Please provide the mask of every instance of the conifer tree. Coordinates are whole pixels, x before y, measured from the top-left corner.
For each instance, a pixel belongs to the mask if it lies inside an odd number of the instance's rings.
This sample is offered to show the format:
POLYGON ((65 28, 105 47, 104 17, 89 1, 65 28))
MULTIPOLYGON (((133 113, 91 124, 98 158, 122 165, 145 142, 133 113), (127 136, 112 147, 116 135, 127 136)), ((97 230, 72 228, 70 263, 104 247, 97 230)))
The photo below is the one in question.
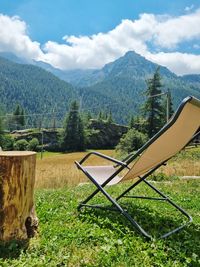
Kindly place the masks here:
POLYGON ((21 113, 20 109, 20 105, 17 105, 13 113, 13 121, 15 125, 16 123, 16 128, 19 129, 20 121, 19 117, 20 115, 20 111, 21 113))
POLYGON ((157 68, 152 78, 148 80, 147 81, 148 88, 146 92, 147 100, 144 106, 144 112, 146 116, 147 120, 147 122, 146 131, 149 137, 151 137, 156 133, 160 130, 159 129, 163 126, 163 119, 164 113, 163 109, 162 100, 160 96, 158 95, 162 93, 161 88, 162 87, 160 74, 159 73, 159 68, 157 68))
POLYGON ((90 112, 88 111, 89 112, 82 113, 81 117, 82 119, 83 125, 84 123, 85 128, 87 128, 89 124, 91 119, 92 119, 92 116, 90 112))
POLYGON ((84 151, 85 147, 85 137, 83 124, 79 113, 79 106, 77 102, 75 101, 74 100, 71 104, 69 114, 68 114, 66 119, 64 132, 62 146, 63 151, 84 151))
POLYGON ((114 122, 113 120, 112 113, 111 111, 110 111, 107 117, 107 122, 110 124, 114 122))
POLYGON ((132 115, 129 121, 128 128, 129 126, 129 130, 130 129, 135 127, 135 117, 132 115))
POLYGON ((13 113, 13 121, 15 125, 16 123, 16 128, 19 129, 20 127, 25 125, 25 121, 24 112, 23 108, 18 104, 16 107, 16 108, 13 113))
POLYGON ((20 125, 23 126, 25 125, 25 115, 24 117, 25 113, 24 115, 24 110, 21 106, 21 110, 19 120, 20 125))
POLYGON ((100 109, 100 112, 98 114, 97 120, 100 121, 104 120, 103 119, 103 113, 100 109))
POLYGON ((2 146, 2 142, 3 132, 3 121, 1 116, 1 112, 0 114, 0 148, 2 146))

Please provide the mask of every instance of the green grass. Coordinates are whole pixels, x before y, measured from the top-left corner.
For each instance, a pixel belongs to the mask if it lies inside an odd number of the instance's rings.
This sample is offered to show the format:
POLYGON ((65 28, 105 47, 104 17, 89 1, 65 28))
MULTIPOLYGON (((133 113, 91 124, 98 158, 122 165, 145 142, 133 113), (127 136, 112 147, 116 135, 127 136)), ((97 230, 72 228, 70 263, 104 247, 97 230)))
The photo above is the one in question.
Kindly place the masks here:
MULTIPOLYGON (((28 248, 24 250, 22 245, 14 242, 0 247, 0 266, 33 266, 37 267, 42 266, 54 267, 65 266, 107 266, 111 267, 122 266, 162 266, 166 267, 179 266, 200 266, 200 202, 199 200, 200 188, 198 180, 176 181, 172 183, 159 183, 158 186, 191 214, 194 220, 192 224, 180 232, 164 240, 157 239, 149 242, 128 225, 121 215, 111 212, 86 210, 80 213, 76 209, 78 202, 83 199, 93 190, 93 186, 88 184, 71 188, 59 189, 53 190, 41 189, 36 191, 36 208, 40 223, 38 236, 30 240, 28 248)), ((182 219, 177 216, 173 216, 174 212, 171 208, 160 203, 144 200, 136 200, 133 202, 124 198, 122 202, 131 209, 131 213, 143 224, 145 228, 154 235, 158 237, 158 232, 174 226, 182 219)), ((126 183, 107 189, 112 194, 118 194, 128 185, 126 183)), ((144 186, 139 186, 135 193, 140 194, 146 194, 151 192, 144 186)), ((99 204, 104 198, 99 195, 96 200, 99 204)))
POLYGON ((53 157, 58 155, 62 155, 62 153, 60 152, 51 152, 46 151, 42 152, 38 152, 37 155, 37 159, 45 158, 49 157, 53 157))
POLYGON ((199 146, 197 147, 189 147, 183 150, 174 157, 173 160, 181 160, 183 159, 192 160, 190 159, 195 160, 200 160, 200 148, 199 146))

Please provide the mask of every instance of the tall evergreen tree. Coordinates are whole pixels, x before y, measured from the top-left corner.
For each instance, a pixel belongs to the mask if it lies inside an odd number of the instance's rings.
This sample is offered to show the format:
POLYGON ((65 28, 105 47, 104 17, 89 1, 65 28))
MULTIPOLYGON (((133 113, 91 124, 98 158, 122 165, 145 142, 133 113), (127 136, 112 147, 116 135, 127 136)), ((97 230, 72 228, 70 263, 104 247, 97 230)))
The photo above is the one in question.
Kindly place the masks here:
POLYGON ((102 121, 104 117, 103 112, 100 110, 98 114, 97 120, 100 121, 102 121))
POLYGON ((145 132, 146 126, 146 120, 143 118, 139 116, 134 116, 132 115, 129 121, 129 122, 128 126, 130 130, 131 129, 133 128, 141 132, 145 132))
POLYGON ((69 114, 67 115, 64 132, 62 145, 62 149, 65 151, 84 151, 85 147, 85 137, 83 124, 79 113, 79 106, 77 102, 75 101, 74 100, 71 104, 69 114))
POLYGON ((25 115, 24 117, 25 113, 24 115, 24 110, 21 106, 20 118, 19 116, 19 122, 21 126, 25 126, 25 115))
POLYGON ((163 115, 164 117, 163 110, 162 100, 160 96, 158 95, 162 93, 161 88, 162 87, 160 74, 159 72, 159 68, 157 68, 152 78, 148 80, 147 79, 147 83, 148 87, 146 92, 147 100, 144 106, 144 114, 146 115, 147 121, 146 131, 149 137, 152 137, 155 133, 159 131, 159 130, 163 125, 163 115))
POLYGON ((23 108, 18 104, 15 109, 13 113, 13 121, 16 126, 17 129, 20 129, 22 125, 23 126, 25 125, 25 121, 24 112, 23 108))
POLYGON ((2 144, 3 128, 3 124, 1 114, 0 112, 0 148, 2 144))
POLYGON ((110 111, 107 117, 107 122, 110 124, 114 122, 112 115, 112 112, 110 111))
POLYGON ((92 114, 88 111, 81 114, 82 121, 85 127, 85 128, 89 125, 90 121, 92 118, 92 114))
POLYGON ((132 115, 129 121, 128 125, 129 129, 131 129, 135 127, 135 117, 132 115))
POLYGON ((20 116, 21 110, 20 109, 20 105, 18 104, 15 109, 13 113, 13 121, 16 126, 17 129, 19 129, 20 121, 20 116))

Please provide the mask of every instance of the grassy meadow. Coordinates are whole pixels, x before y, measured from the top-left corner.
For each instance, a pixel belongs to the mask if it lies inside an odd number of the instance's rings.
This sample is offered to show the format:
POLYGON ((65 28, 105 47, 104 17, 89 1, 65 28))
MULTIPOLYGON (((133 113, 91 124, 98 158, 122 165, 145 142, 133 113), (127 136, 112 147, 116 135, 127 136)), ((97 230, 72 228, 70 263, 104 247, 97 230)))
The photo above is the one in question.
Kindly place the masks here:
MULTIPOLYGON (((82 212, 77 211, 77 204, 95 189, 91 184, 83 183, 86 181, 82 174, 75 168, 74 161, 82 158, 85 153, 58 154, 45 153, 43 159, 38 155, 37 165, 35 199, 37 215, 40 222, 38 235, 29 241, 29 246, 25 249, 24 244, 20 244, 14 241, 8 244, 0 245, 0 266, 11 267, 9 266, 58 267, 64 266, 75 267, 107 266, 112 267, 159 267, 173 267, 200 266, 200 203, 199 199, 200 191, 200 179, 173 179, 176 169, 176 175, 200 175, 200 148, 194 148, 180 154, 161 170, 166 175, 171 175, 170 181, 152 182, 160 189, 172 198, 176 203, 181 205, 193 218, 193 222, 183 230, 166 239, 159 239, 159 232, 164 232, 174 227, 185 219, 167 205, 152 201, 138 199, 132 200, 123 198, 121 202, 129 208, 133 217, 141 223, 148 232, 155 236, 155 240, 148 241, 133 229, 118 213, 87 209, 82 212)), ((109 193, 116 197, 132 182, 128 181, 108 188, 109 193)), ((152 191, 143 184, 135 188, 133 195, 152 195, 152 191)), ((106 164, 106 160, 100 160, 94 157, 90 159, 89 164, 106 164)), ((108 203, 99 193, 94 200, 98 203, 108 203)), ((100 151, 109 155, 114 157, 114 151, 100 151)))
MULTIPOLYGON (((45 152, 42 160, 39 153, 38 155, 36 173, 36 188, 57 188, 69 186, 74 186, 84 182, 89 182, 82 173, 78 171, 74 163, 75 160, 80 160, 88 152, 79 152, 66 154, 58 153, 53 153, 45 152)), ((200 148, 189 148, 182 152, 168 162, 167 166, 160 168, 156 173, 161 173, 167 176, 176 176, 200 176, 200 148)), ((110 164, 109 162, 103 159, 98 157, 93 156, 88 159, 87 164, 90 165, 103 165, 110 164)), ((99 152, 106 154, 110 156, 115 157, 115 150, 100 150, 99 152)))
MULTIPOLYGON (((74 163, 75 160, 80 160, 87 152, 79 152, 71 153, 67 154, 57 153, 56 154, 47 152, 48 153, 44 153, 42 160, 38 154, 36 173, 36 188, 57 188, 69 186, 74 186, 87 181, 84 175, 79 171, 77 169, 74 163)), ((108 164, 108 162, 102 159, 96 157, 92 157, 92 158, 88 160, 88 164, 108 164)), ((101 150, 100 152, 106 154, 110 156, 114 156, 114 150, 101 150)))

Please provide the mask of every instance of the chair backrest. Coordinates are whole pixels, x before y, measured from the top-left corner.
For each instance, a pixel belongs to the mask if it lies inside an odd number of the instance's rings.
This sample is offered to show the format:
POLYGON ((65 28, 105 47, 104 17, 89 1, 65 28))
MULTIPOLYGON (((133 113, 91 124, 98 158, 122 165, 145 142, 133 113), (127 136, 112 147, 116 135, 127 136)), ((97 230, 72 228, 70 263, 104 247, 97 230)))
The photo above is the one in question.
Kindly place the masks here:
POLYGON ((174 115, 168 123, 153 137, 145 144, 141 150, 141 156, 136 161, 133 165, 128 173, 124 176, 123 180, 135 178, 147 172, 162 163, 163 163, 174 155, 186 146, 200 127, 200 100, 193 97, 188 97, 184 99, 174 115))

